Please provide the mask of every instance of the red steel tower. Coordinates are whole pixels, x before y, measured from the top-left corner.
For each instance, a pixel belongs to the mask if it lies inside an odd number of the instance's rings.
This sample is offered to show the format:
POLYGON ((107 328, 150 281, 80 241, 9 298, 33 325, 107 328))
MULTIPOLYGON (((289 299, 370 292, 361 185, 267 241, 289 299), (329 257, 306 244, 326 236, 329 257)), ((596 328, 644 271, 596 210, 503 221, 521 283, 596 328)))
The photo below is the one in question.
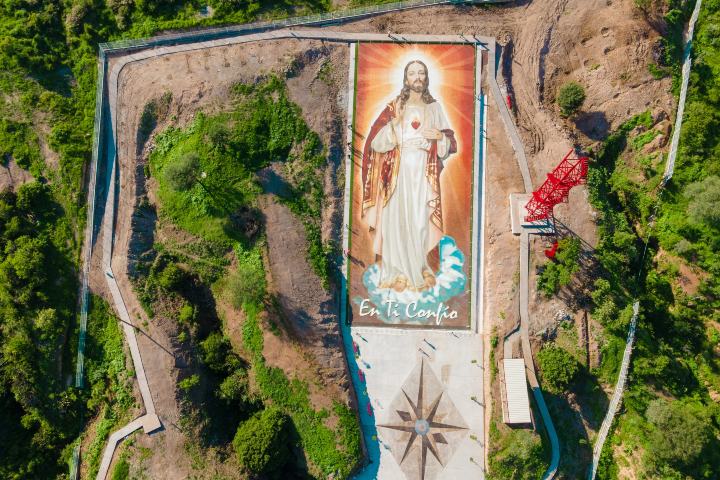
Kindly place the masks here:
POLYGON ((548 173, 545 182, 533 193, 531 198, 525 207, 528 214, 525 218, 526 223, 552 218, 554 205, 567 202, 570 189, 577 185, 585 183, 588 169, 588 158, 575 156, 572 149, 551 173, 548 173))

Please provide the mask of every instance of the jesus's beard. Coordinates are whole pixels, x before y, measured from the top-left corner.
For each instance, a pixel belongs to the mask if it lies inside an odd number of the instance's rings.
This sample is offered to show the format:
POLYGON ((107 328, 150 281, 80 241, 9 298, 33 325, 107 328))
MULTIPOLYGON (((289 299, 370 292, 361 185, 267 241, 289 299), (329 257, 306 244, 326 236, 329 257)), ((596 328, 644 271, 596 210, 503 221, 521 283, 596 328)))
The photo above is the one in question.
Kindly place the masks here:
POLYGON ((411 85, 407 85, 413 92, 418 93, 422 93, 425 91, 425 87, 424 82, 417 80, 411 85))

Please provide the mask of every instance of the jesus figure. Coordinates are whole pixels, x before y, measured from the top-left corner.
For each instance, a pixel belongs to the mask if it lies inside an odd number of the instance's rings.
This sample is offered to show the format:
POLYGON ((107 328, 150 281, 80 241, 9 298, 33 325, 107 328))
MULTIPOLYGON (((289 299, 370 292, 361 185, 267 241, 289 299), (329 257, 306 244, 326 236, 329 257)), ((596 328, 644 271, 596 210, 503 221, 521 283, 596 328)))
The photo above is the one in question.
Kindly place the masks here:
POLYGON ((458 150, 455 137, 441 106, 429 92, 429 73, 425 64, 417 59, 408 63, 404 70, 403 86, 399 95, 387 105, 372 125, 364 147, 362 162, 363 193, 362 198, 362 214, 373 235, 373 249, 381 271, 381 288, 391 288, 399 293, 408 290, 418 292, 434 287, 438 259, 437 246, 443 234, 443 222, 440 185, 440 177, 444 161, 458 150))

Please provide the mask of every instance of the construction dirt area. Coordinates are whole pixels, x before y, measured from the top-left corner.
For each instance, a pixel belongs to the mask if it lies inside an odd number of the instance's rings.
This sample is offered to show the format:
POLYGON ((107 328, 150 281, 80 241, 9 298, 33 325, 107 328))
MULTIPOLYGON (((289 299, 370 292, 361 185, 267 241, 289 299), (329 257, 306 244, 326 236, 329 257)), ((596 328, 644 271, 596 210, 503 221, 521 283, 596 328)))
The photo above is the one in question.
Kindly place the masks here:
MULTIPOLYGON (((198 472, 188 452, 186 433, 179 427, 182 417, 177 382, 189 374, 183 370, 189 360, 177 340, 176 321, 158 314, 150 320, 137 298, 129 273, 129 260, 143 253, 130 249, 133 234, 188 244, 195 239, 157 220, 136 215, 144 198, 156 205, 155 180, 144 178, 143 171, 155 134, 170 126, 186 127, 198 112, 211 113, 227 110, 233 83, 252 83, 273 73, 285 79, 290 99, 299 105, 308 126, 319 134, 329 154, 325 175, 326 211, 322 213, 324 238, 338 237, 342 220, 345 135, 343 129, 347 111, 348 43, 287 39, 200 49, 128 63, 119 76, 117 115, 117 148, 120 185, 112 266, 131 318, 140 331, 138 341, 152 397, 165 430, 151 435, 137 435, 136 444, 155 452, 143 463, 147 478, 211 478, 217 474, 232 476, 219 457, 198 472), (139 143, 141 118, 147 102, 159 99, 167 92, 173 93, 168 111, 145 143, 139 143)), ((654 80, 648 69, 660 37, 630 0, 546 0, 514 3, 506 6, 438 6, 376 16, 331 26, 334 31, 409 34, 458 34, 494 37, 498 43, 498 82, 508 100, 525 148, 534 188, 574 146, 586 152, 630 116, 650 109, 658 117, 674 108, 668 79, 654 80), (582 113, 572 121, 561 117, 554 98, 559 85, 573 79, 585 85, 587 96, 582 113)), ((332 400, 353 404, 337 318, 337 287, 325 290, 306 260, 306 244, 301 222, 269 193, 258 204, 266 219, 268 282, 290 327, 282 336, 266 335, 264 354, 269 364, 281 368, 289 378, 300 377, 312 385, 311 397, 318 408, 328 406, 332 400)), ((513 148, 493 98, 488 99, 486 144, 484 322, 485 346, 493 334, 502 339, 518 323, 519 240, 510 230, 509 194, 525 191, 513 148)), ((586 305, 567 294, 547 300, 536 291, 535 267, 545 262, 542 252, 552 241, 535 235, 531 242, 530 334, 539 336, 553 330, 564 319, 582 320, 586 305)), ((572 191, 570 203, 557 207, 555 214, 563 228, 582 239, 585 250, 592 250, 597 241, 594 218, 584 186, 572 191)), ((101 249, 95 249, 91 272, 91 290, 110 300, 101 265, 101 249)), ((243 316, 223 307, 226 333, 233 343, 239 342, 243 316)), ((498 394, 486 372, 485 405, 491 405, 498 394)), ((598 350, 590 328, 588 348, 598 350)), ((486 424, 498 413, 485 408, 486 424)), ((591 425, 577 425, 593 436, 591 425)), ((502 359, 502 346, 494 356, 502 359)), ((108 72, 117 59, 110 58, 108 72)))

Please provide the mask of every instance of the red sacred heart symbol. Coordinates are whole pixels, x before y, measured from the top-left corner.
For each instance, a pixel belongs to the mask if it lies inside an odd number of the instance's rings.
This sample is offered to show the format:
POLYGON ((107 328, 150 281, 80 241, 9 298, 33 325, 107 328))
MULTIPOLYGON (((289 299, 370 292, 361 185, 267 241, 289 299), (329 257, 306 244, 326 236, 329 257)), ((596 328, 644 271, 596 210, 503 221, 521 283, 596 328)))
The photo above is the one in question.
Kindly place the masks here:
POLYGON ((416 130, 418 129, 420 125, 420 121, 418 119, 414 119, 411 123, 412 128, 416 130))

